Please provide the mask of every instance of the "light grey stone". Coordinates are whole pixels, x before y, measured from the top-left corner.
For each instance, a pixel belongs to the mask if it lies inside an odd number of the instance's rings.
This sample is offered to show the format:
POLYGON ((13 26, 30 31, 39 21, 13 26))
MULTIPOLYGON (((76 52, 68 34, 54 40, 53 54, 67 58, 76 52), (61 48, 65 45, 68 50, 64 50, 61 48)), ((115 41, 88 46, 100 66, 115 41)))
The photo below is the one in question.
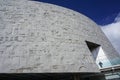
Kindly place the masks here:
MULTIPOLYGON (((27 73, 32 72, 36 73, 55 72, 99 72, 99 69, 91 55, 91 53, 88 48, 85 41, 89 41, 101 45, 106 53, 106 54, 109 59, 110 60, 117 57, 117 53, 101 30, 96 23, 95 23, 87 17, 79 13, 69 9, 54 5, 40 2, 24 0, 0 0, 0 73, 27 73)), ((115 63, 111 61, 112 64, 116 64, 115 63)))

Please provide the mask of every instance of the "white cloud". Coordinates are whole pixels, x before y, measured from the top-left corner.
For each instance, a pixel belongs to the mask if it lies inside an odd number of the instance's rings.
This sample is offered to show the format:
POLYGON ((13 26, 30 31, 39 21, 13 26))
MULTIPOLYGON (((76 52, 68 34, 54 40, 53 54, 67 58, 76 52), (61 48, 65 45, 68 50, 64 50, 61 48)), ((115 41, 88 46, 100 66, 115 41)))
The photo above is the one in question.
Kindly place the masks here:
POLYGON ((115 19, 114 21, 116 22, 120 22, 120 12, 115 19))
POLYGON ((103 32, 104 32, 114 47, 119 53, 120 55, 120 12, 117 17, 115 19, 113 23, 103 26, 102 27, 103 32))

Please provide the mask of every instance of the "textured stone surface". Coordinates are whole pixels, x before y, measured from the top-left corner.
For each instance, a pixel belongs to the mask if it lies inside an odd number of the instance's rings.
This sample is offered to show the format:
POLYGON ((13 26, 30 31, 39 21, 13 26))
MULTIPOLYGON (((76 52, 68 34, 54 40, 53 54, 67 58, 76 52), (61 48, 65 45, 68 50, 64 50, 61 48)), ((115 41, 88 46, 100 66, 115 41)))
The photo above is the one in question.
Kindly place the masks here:
POLYGON ((85 40, 96 43, 101 45, 106 52, 106 54, 109 59, 113 58, 117 56, 116 52, 109 42, 108 40, 98 26, 92 21, 88 18, 81 14, 74 11, 57 6, 49 4, 39 2, 24 0, 0 0, 0 72, 14 73, 39 72, 37 73, 52 72, 99 72, 98 68, 93 59, 91 53, 88 48, 85 42, 85 40))

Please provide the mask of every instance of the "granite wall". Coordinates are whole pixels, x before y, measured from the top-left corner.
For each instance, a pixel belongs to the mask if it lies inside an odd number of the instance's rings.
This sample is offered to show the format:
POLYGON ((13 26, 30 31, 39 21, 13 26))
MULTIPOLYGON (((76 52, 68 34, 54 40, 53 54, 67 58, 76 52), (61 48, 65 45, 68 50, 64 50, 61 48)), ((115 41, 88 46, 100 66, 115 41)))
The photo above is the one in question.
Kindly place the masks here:
POLYGON ((0 0, 0 73, 42 73, 49 72, 47 73, 53 72, 51 73, 58 72, 99 72, 98 66, 96 64, 93 58, 91 53, 86 44, 85 40, 101 45, 105 51, 108 58, 111 59, 118 57, 117 53, 103 33, 97 24, 96 24, 88 18, 83 15, 79 13, 65 8, 50 4, 40 2, 24 0, 0 0))

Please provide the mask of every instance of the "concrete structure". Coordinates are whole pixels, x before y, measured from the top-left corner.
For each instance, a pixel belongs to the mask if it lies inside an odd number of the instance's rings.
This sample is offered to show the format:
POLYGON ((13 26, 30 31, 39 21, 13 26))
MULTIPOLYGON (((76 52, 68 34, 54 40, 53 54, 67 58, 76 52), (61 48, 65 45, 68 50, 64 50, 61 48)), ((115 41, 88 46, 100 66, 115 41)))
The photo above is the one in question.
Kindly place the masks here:
POLYGON ((96 59, 98 65, 99 60, 103 60, 101 59, 97 59, 98 52, 96 52, 101 46, 104 51, 106 57, 110 62, 110 64, 115 64, 118 59, 118 55, 117 53, 99 27, 91 20, 87 17, 77 12, 61 7, 55 5, 38 2, 34 1, 22 0, 0 0, 0 73, 62 73, 66 72, 67 73, 71 72, 73 73, 77 72, 78 73, 85 72, 98 73, 100 72, 98 67, 95 62, 96 59), (112 60, 115 59, 117 60, 112 60))

